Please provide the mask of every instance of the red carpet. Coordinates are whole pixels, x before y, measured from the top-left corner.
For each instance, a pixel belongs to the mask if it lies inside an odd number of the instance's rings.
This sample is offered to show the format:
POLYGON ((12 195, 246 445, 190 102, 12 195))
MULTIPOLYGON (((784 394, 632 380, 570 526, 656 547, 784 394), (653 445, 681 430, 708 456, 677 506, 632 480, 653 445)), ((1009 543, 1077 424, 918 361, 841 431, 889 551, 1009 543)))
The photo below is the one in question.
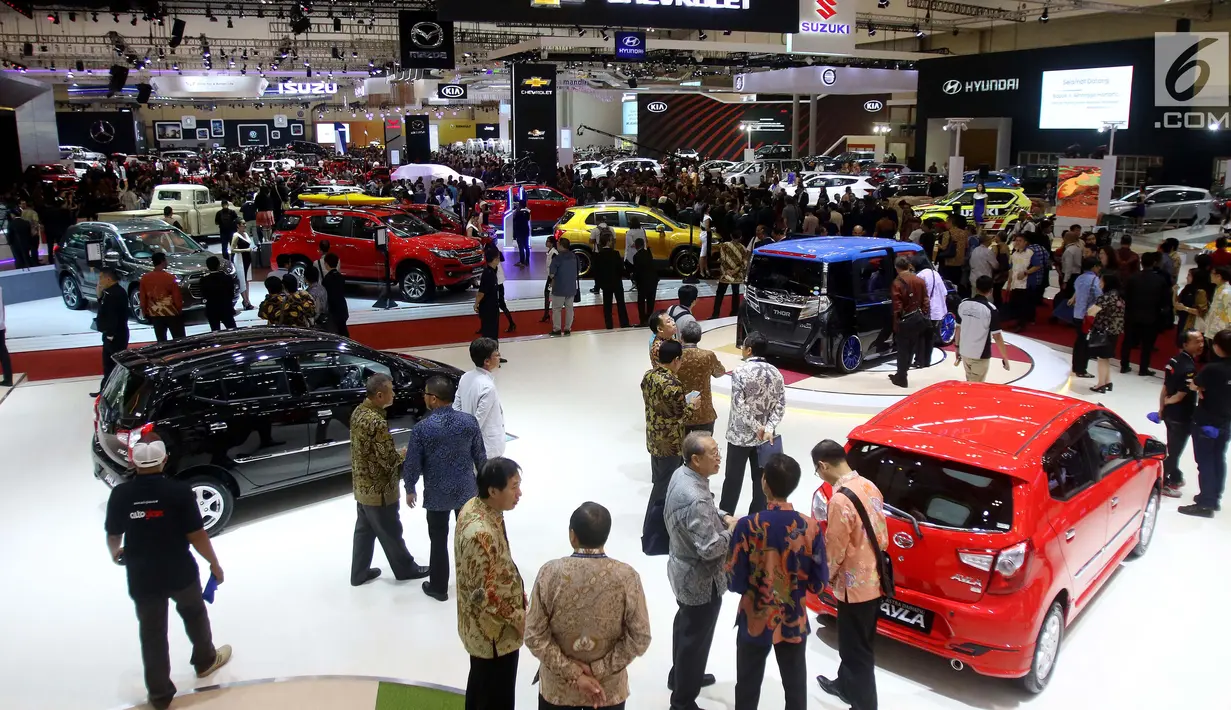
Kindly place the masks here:
MULTIPOLYGON (((355 325, 350 328, 351 338, 374 348, 388 350, 469 342, 474 339, 478 323, 477 316, 457 316, 451 317, 355 325)), ((102 375, 101 346, 53 351, 12 353, 14 372, 25 373, 30 381, 102 375)), ((550 323, 540 323, 541 311, 521 311, 513 313, 518 329, 507 338, 550 334, 550 323)), ((573 331, 601 330, 605 328, 601 304, 575 307, 573 331)), ((709 315, 713 306, 713 297, 701 297, 693 307, 698 314, 709 315)), ((636 323, 636 302, 626 303, 631 325, 636 323)), ((657 300, 656 309, 665 309, 678 302, 674 300, 657 300)), ((618 314, 613 313, 614 326, 619 326, 618 314)), ((508 323, 502 318, 502 329, 508 323)))
MULTIPOLYGON (((1034 339, 1072 349, 1076 336, 1076 332, 1073 326, 1062 323, 1051 324, 1048 320, 1051 315, 1051 306, 1049 304, 1039 308, 1036 315, 1036 322, 1020 334, 1034 339)), ((1176 333, 1174 327, 1160 334, 1155 343, 1155 350, 1151 357, 1150 368, 1159 371, 1163 370, 1169 360, 1178 350, 1175 344, 1176 333)), ((1133 350, 1131 356, 1135 372, 1140 356, 1140 350, 1133 350)), ((1122 340, 1117 342, 1116 352, 1118 357, 1122 340)), ((1005 326, 1010 329, 1016 324, 1010 321, 1005 326)))

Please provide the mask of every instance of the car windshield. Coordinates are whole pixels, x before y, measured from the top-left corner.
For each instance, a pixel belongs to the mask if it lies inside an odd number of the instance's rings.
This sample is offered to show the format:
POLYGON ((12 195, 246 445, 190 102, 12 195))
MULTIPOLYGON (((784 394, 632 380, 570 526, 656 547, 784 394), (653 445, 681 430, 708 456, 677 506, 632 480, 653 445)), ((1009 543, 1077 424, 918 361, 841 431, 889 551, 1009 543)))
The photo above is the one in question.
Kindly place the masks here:
POLYGON ((962 466, 916 453, 886 447, 855 442, 851 448, 850 464, 860 475, 874 483, 883 494, 884 502, 915 517, 921 523, 978 532, 1004 532, 1011 529, 1013 517, 1013 482, 1009 477, 994 472, 962 466))
POLYGON ((825 287, 824 273, 820 264, 804 260, 760 255, 754 255, 751 262, 747 282, 749 286, 762 290, 772 290, 798 296, 809 296, 821 294, 825 287))
POLYGON ((964 190, 960 190, 951 192, 936 202, 940 205, 965 204, 969 204, 973 202, 973 191, 964 190))
POLYGON ((100 414, 105 421, 114 422, 120 418, 141 415, 153 390, 153 386, 142 373, 123 366, 117 366, 103 388, 100 399, 100 414))
POLYGON ((437 208, 443 217, 457 224, 462 224, 462 220, 458 214, 443 207, 437 207, 437 208))
POLYGON ((1127 193, 1118 199, 1124 201, 1136 201, 1141 190, 1134 190, 1127 193))
POLYGON ((417 217, 403 213, 391 214, 382 216, 381 220, 400 236, 409 236, 413 237, 436 233, 438 231, 417 217))
POLYGON ((205 250, 189 236, 175 229, 164 229, 122 233, 121 237, 126 249, 133 258, 144 259, 151 258, 154 252, 161 252, 171 255, 176 254, 197 253, 205 250))

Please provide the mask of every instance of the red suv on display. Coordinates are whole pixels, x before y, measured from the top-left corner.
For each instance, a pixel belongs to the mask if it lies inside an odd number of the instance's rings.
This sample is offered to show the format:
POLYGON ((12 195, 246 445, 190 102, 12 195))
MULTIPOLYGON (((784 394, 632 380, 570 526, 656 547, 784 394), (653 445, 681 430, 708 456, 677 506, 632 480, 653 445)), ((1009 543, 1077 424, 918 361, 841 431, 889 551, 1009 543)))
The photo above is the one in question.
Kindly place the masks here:
MULTIPOLYGON (((1020 679, 1027 690, 1040 693, 1053 674, 1064 632, 1124 560, 1147 552, 1158 517, 1165 444, 1136 432, 1114 413, 1094 403, 1017 387, 952 381, 931 386, 887 409, 850 433, 848 448, 850 466, 877 485, 884 497, 896 596, 882 600, 878 630, 883 635, 949 659, 956 670, 968 665, 982 675, 1020 679)), ((836 616, 836 603, 828 590, 807 600, 812 610, 836 616)), ((825 521, 830 491, 818 490, 813 499, 814 517, 825 521)))
POLYGON ((38 177, 41 182, 50 184, 54 187, 61 188, 70 188, 76 186, 78 178, 75 172, 63 164, 42 164, 30 166, 29 170, 38 177))
POLYGON ((484 204, 488 205, 490 223, 498 229, 502 228, 509 188, 523 190, 527 206, 530 210, 532 231, 536 226, 545 230, 556 224, 567 209, 576 205, 576 200, 549 186, 534 184, 519 184, 498 186, 485 190, 479 207, 481 211, 484 204))
POLYGON ((385 255, 376 248, 375 235, 378 226, 388 226, 389 271, 403 297, 412 302, 431 301, 438 287, 460 292, 476 285, 485 263, 482 247, 477 239, 441 232, 411 214, 393 207, 374 207, 356 208, 321 206, 297 208, 286 211, 274 230, 272 252, 274 261, 281 254, 290 254, 291 264, 289 270, 302 280, 303 269, 319 257, 319 241, 328 240, 332 252, 338 253, 342 271, 349 280, 379 282, 385 279, 385 255))

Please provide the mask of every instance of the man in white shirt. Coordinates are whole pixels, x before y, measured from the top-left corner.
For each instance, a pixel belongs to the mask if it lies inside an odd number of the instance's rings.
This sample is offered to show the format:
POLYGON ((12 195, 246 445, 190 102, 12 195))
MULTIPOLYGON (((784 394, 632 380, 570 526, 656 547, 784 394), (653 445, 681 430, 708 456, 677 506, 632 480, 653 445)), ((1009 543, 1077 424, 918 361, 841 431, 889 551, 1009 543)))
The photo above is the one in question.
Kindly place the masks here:
POLYGON ((1007 371, 1011 368, 1001 330, 999 312, 991 302, 995 284, 990 276, 982 275, 974 282, 975 296, 960 303, 957 312, 958 325, 955 340, 957 350, 953 365, 964 364, 967 382, 985 382, 992 353, 993 338, 998 348, 1003 368, 1007 371))
POLYGON ((469 349, 471 359, 477 368, 467 372, 461 377, 453 404, 455 409, 471 414, 478 422, 488 459, 504 456, 506 441, 502 405, 491 373, 500 367, 500 355, 498 342, 490 338, 480 337, 472 342, 469 349))

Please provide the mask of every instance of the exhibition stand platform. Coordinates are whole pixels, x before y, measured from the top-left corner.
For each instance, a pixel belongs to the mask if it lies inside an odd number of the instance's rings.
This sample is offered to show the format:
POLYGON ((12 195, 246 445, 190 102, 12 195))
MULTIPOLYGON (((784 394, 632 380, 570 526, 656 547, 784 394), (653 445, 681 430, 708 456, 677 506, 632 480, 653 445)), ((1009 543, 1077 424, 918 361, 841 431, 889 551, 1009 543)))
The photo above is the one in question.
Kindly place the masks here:
MULTIPOLYGON (((341 707, 350 710, 463 710, 465 703, 463 692, 453 688, 388 679, 353 676, 305 676, 257 680, 203 687, 178 694, 174 702, 175 707, 196 710, 266 710, 270 708, 295 708, 299 710, 336 710, 341 707)), ((127 706, 122 710, 136 710, 150 706, 127 706)))

